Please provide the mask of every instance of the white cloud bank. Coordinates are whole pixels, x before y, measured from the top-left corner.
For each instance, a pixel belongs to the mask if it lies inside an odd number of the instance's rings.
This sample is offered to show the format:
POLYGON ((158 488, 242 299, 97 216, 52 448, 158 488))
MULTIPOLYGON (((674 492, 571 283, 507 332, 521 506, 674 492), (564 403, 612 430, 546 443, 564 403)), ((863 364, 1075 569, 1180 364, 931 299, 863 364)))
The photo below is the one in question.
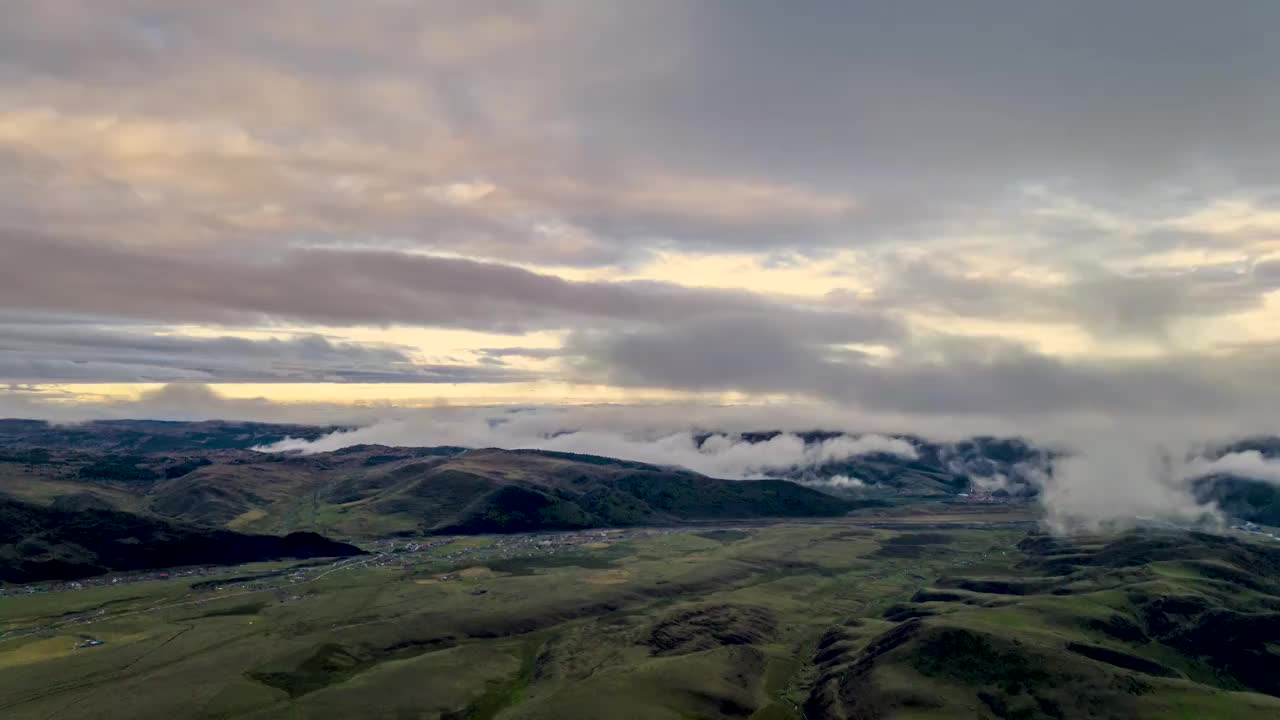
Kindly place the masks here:
POLYGON ((667 466, 678 466, 711 476, 738 479, 764 477, 782 470, 808 468, 863 455, 883 453, 914 460, 918 453, 908 441, 871 433, 855 437, 841 436, 810 445, 794 433, 783 433, 766 441, 750 442, 734 435, 716 433, 701 439, 700 434, 689 431, 646 434, 594 429, 548 433, 537 424, 490 421, 479 417, 452 423, 426 423, 401 420, 382 422, 352 431, 334 433, 314 441, 289 439, 261 449, 271 451, 327 452, 358 444, 411 445, 454 445, 469 447, 529 448, 600 455, 667 466))
POLYGON ((1019 435, 1044 447, 1060 448, 1067 455, 1056 459, 1052 474, 1036 478, 1049 526, 1060 531, 1121 527, 1143 517, 1186 522, 1220 517, 1216 506, 1199 503, 1190 489, 1193 478, 1217 472, 1280 483, 1280 462, 1250 450, 1212 459, 1186 449, 1204 448, 1206 442, 1256 434, 1256 425, 1164 423, 1130 418, 1084 416, 1054 424, 1045 421, 1012 425, 1001 419, 870 415, 825 405, 716 406, 696 405, 533 407, 451 407, 409 408, 383 404, 357 406, 316 403, 284 404, 261 399, 231 399, 200 383, 169 385, 129 401, 73 402, 56 394, 16 385, 0 392, 0 417, 31 417, 66 423, 95 419, 144 418, 183 420, 229 419, 356 426, 313 441, 288 440, 272 449, 322 452, 362 443, 395 445, 533 448, 611 456, 662 465, 682 466, 709 475, 730 478, 761 477, 774 470, 811 468, 826 462, 876 453, 912 458, 917 450, 907 441, 882 434, 865 434, 865 429, 914 433, 942 442, 980 434, 1019 435), (796 433, 819 428, 846 432, 850 435, 806 446, 796 433), (737 434, 765 429, 784 431, 767 442, 748 443, 737 434))
POLYGON ((1241 452, 1230 453, 1216 459, 1196 458, 1187 465, 1192 476, 1196 477, 1214 474, 1229 474, 1251 479, 1280 484, 1280 459, 1267 458, 1255 449, 1241 452))

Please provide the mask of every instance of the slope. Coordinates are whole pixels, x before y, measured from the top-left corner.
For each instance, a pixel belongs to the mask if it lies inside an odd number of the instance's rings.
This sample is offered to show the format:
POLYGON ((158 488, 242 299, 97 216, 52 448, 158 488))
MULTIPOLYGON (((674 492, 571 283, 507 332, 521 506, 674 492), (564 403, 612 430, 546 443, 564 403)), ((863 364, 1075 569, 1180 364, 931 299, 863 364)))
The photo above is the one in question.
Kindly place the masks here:
POLYGON ((415 519, 423 531, 453 533, 518 532, 540 529, 564 529, 668 523, 699 520, 780 517, 830 516, 844 514, 853 506, 847 502, 786 481, 732 481, 709 478, 695 473, 600 457, 540 451, 485 449, 432 458, 397 461, 337 483, 324 499, 333 504, 336 514, 374 513, 415 519))
POLYGON ((189 525, 276 534, 305 530, 339 537, 368 538, 402 534, 510 532, 675 523, 707 520, 837 516, 858 505, 784 480, 736 481, 709 478, 693 472, 595 456, 531 450, 467 449, 454 447, 400 448, 367 445, 307 456, 234 449, 176 453, 93 452, 35 448, 0 462, 0 492, 37 504, 65 503, 104 505, 189 525))
POLYGON ((99 509, 60 509, 0 498, 0 582, 14 583, 81 578, 113 571, 125 571, 202 564, 231 564, 287 558, 332 557, 362 554, 358 548, 310 533, 295 533, 284 537, 242 534, 224 530, 211 531, 182 527, 125 512, 99 509))
POLYGON ((1280 651, 1273 642, 1280 636, 1280 585, 1273 579, 1280 568, 1280 548, 1216 535, 1147 531, 1112 537, 1055 538, 1034 534, 1017 544, 1023 558, 1014 574, 943 577, 905 602, 887 607, 880 620, 859 620, 827 631, 813 659, 822 672, 804 708, 809 718, 913 716, 942 718, 969 715, 1003 718, 1245 717, 1259 708, 1256 693, 1280 697, 1280 651))

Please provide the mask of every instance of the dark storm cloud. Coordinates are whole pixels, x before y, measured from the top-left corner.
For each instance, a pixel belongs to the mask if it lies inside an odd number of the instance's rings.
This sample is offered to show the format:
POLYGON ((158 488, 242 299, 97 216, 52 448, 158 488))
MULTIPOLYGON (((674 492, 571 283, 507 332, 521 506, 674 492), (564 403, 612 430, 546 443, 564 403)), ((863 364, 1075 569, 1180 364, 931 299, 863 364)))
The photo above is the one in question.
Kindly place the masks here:
POLYGON ((529 374, 516 370, 415 362, 401 347, 332 341, 317 335, 299 335, 281 339, 248 339, 240 337, 197 337, 178 335, 158 335, 115 328, 75 326, 0 325, 0 376, 27 382, 159 382, 182 381, 232 382, 388 382, 427 383, 508 382, 532 379, 529 374))

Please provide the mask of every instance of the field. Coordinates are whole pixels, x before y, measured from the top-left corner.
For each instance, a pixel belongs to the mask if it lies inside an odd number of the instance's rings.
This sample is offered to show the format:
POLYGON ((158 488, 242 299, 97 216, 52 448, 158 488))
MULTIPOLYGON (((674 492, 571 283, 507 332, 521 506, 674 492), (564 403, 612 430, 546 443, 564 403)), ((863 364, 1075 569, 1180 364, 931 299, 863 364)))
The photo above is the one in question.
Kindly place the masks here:
MULTIPOLYGON (((1208 578, 1216 559, 1188 563, 1143 556, 1141 568, 1055 575, 1042 539, 1028 544, 1026 527, 967 518, 875 524, 835 520, 747 527, 655 529, 516 536, 477 536, 377 546, 372 556, 298 567, 286 562, 227 569, 209 577, 121 583, 50 593, 0 596, 0 716, 7 718, 563 718, 1038 717, 1280 717, 1280 702, 1203 658, 1187 656, 1147 635, 1125 638, 1123 621, 1142 594, 1210 596, 1224 580, 1208 578), (1077 584, 1073 593, 1058 592, 1063 581, 1077 584)), ((1255 612, 1270 602, 1266 587, 1245 590, 1255 612)))

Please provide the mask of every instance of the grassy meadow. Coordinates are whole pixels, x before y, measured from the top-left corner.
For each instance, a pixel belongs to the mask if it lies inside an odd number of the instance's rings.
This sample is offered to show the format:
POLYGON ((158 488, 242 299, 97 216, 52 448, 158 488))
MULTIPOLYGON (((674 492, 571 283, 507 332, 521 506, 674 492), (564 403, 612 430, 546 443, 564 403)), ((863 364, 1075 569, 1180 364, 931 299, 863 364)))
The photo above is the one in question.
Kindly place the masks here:
MULTIPOLYGON (((1280 701, 1245 689, 1160 645, 1138 652, 1152 664, 1125 669, 1066 650, 1070 642, 1097 648, 1109 640, 1099 628, 1132 603, 1132 590, 1098 577, 1079 593, 1010 592, 1009 578, 1029 578, 1019 546, 1025 529, 928 526, 924 529, 881 529, 834 521, 742 528, 620 533, 553 552, 510 554, 495 536, 465 537, 431 547, 408 562, 379 562, 377 556, 289 581, 289 562, 227 569, 225 579, 174 579, 0 599, 0 718, 666 718, 735 717, 765 719, 850 716, 846 693, 874 699, 885 717, 1069 717, 1082 707, 1047 685, 1128 687, 1115 711, 1138 717, 1280 717, 1280 701), (993 682, 985 663, 1019 678, 1025 687, 985 691, 993 682), (873 653, 903 627, 915 634, 879 655, 873 653), (88 637, 102 645, 77 648, 88 637)), ((1155 563, 1129 585, 1195 587, 1206 582, 1202 570, 1177 563, 1155 563)))

